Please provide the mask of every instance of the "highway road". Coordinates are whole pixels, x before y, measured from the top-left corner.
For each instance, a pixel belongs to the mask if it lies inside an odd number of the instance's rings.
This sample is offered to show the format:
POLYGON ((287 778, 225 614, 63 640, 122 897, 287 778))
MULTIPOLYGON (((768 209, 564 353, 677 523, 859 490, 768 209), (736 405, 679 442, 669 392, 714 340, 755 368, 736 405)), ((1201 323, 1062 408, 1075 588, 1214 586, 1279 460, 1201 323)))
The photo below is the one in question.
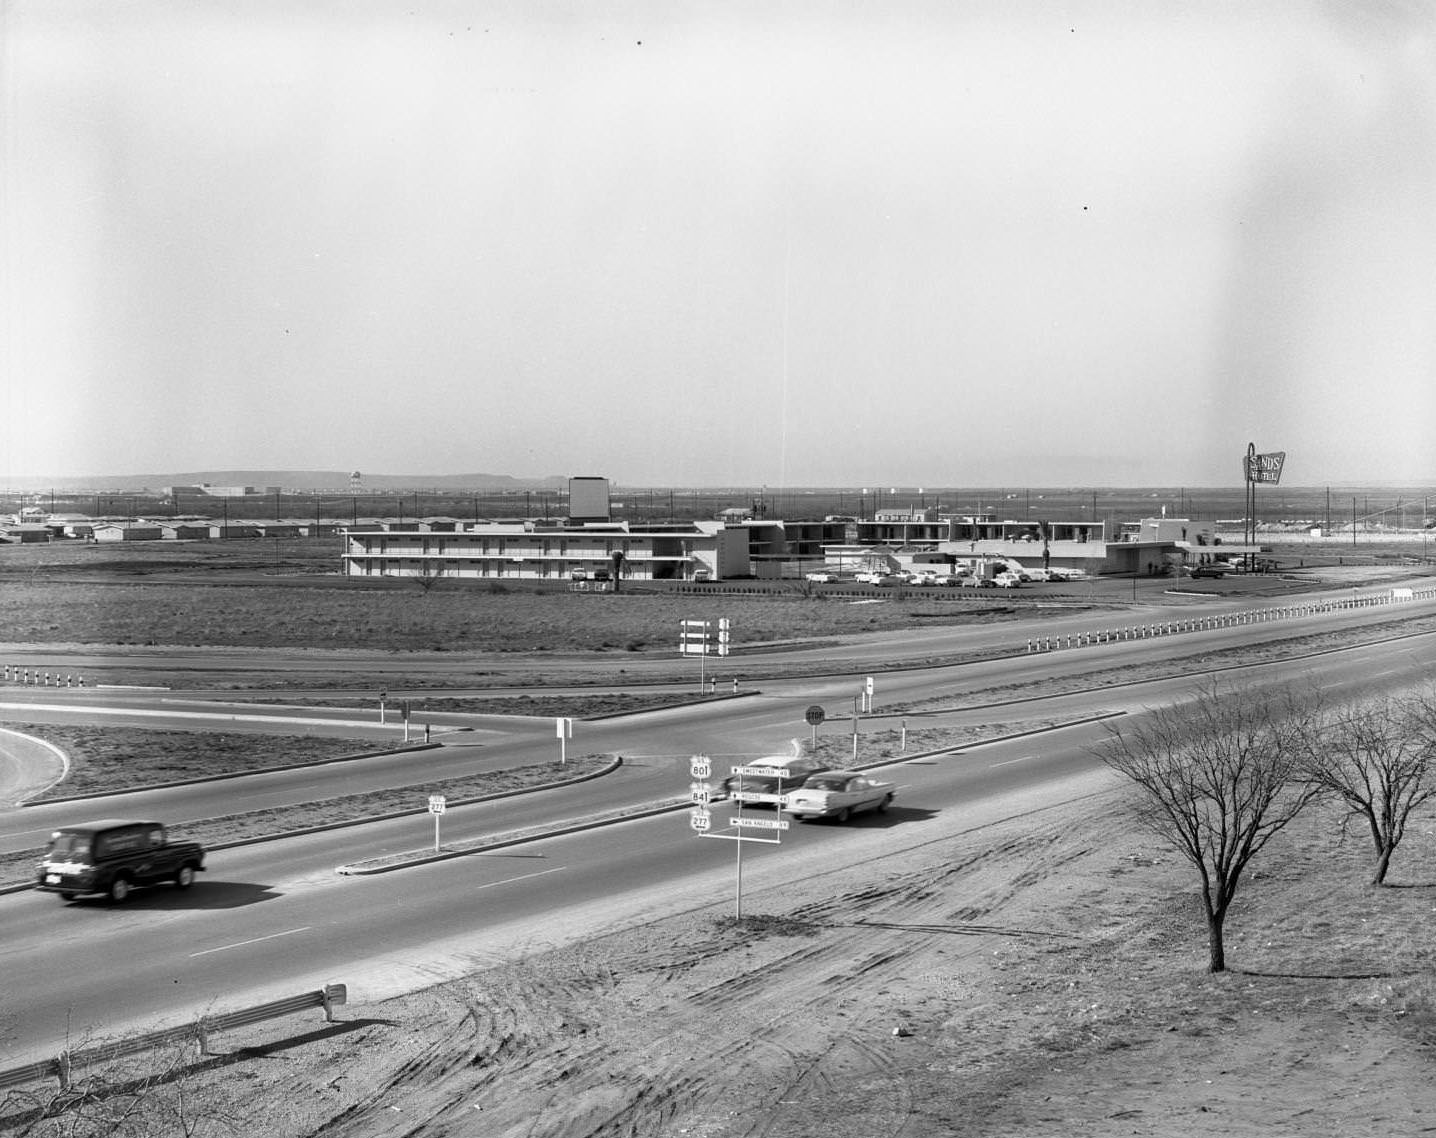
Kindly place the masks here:
MULTIPOLYGON (((422 846, 432 833, 431 819, 421 816, 218 852, 194 891, 144 891, 123 907, 23 893, 0 897, 0 1066, 52 1053, 66 1038, 152 1025, 338 981, 351 983, 358 999, 375 999, 555 943, 698 905, 732 905, 736 843, 697 838, 682 811, 372 877, 340 877, 333 867, 360 857, 422 846)), ((745 897, 760 911, 783 912, 781 883, 796 873, 841 873, 845 864, 947 839, 1003 811, 1035 808, 1112 784, 1089 755, 1101 724, 1088 722, 1048 732, 895 763, 887 775, 903 787, 894 809, 844 825, 793 825, 779 846, 744 846, 745 897)), ((608 803, 647 801, 686 791, 691 753, 742 758, 806 733, 801 710, 813 701, 840 708, 852 699, 854 674, 765 682, 761 695, 581 726, 583 750, 620 751, 629 759, 618 773, 576 787, 451 810, 443 819, 445 841, 581 816, 608 803)), ((1036 680, 1061 670, 1139 664, 1220 646, 1228 630, 1128 641, 1039 656, 890 674, 882 677, 878 705, 942 696, 975 701, 952 717, 1079 719, 1098 712, 1132 714, 1191 692, 1194 675, 994 707, 993 687, 1010 688, 1001 699, 1021 698, 1036 680)), ((415 768, 460 770, 553 755, 552 737, 495 732, 474 744, 86 803, 86 814, 216 812, 348 791, 352 785, 412 783, 415 768)), ((1311 680, 1336 695, 1374 690, 1433 674, 1436 638, 1427 634, 1241 670, 1245 685, 1311 680)), ((72 807, 39 807, 0 815, 0 836, 15 849, 72 807)))

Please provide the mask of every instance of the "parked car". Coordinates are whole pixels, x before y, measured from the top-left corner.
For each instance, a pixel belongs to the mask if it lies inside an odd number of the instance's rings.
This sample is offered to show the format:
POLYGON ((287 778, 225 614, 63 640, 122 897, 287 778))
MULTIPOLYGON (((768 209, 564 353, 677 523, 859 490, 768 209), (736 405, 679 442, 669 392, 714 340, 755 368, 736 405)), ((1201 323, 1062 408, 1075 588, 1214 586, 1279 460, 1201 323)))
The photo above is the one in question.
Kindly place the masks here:
POLYGON ((813 571, 805 574, 805 579, 810 582, 815 583, 837 583, 840 579, 837 573, 829 571, 813 571))
POLYGON ((1002 588, 1015 588, 1021 586, 1022 580, 1020 576, 1011 572, 1003 572, 995 575, 990 582, 992 586, 1002 588))
POLYGON ((875 584, 882 578, 889 576, 885 571, 875 570, 864 570, 856 573, 854 577, 855 582, 870 584, 875 584))
POLYGON ((814 774, 800 787, 789 794, 785 810, 801 820, 830 817, 842 822, 855 813, 865 810, 885 811, 899 789, 891 782, 880 781, 858 772, 829 770, 814 774))
POLYGON ((939 584, 937 572, 931 571, 919 571, 909 575, 909 583, 918 587, 934 587, 939 584))
POLYGON ((955 587, 960 586, 963 580, 963 576, 953 573, 935 575, 932 580, 932 585, 943 587, 955 587))
POLYGON ((730 799, 737 790, 767 794, 782 794, 790 792, 801 786, 812 775, 827 768, 816 760, 809 758, 769 757, 746 765, 750 767, 766 767, 774 773, 768 774, 728 775, 722 783, 722 793, 730 799), (787 770, 786 775, 777 774, 778 770, 787 770))
POLYGON ((960 583, 961 587, 982 587, 988 583, 985 579, 972 575, 965 575, 961 577, 960 583))
POLYGON ((1194 578, 1215 578, 1219 579, 1225 576, 1226 570, 1220 566, 1214 565, 1199 565, 1191 569, 1190 576, 1194 578))
POLYGON ((712 581, 712 574, 711 570, 704 568, 698 568, 693 571, 692 580, 695 583, 707 583, 712 581))
POLYGON ((904 576, 896 574, 882 574, 870 583, 879 587, 894 587, 903 586, 909 584, 908 578, 904 576))
POLYGON ((182 890, 193 884, 197 872, 204 870, 204 847, 193 841, 170 841, 162 822, 119 819, 105 819, 54 830, 37 872, 36 887, 39 891, 57 893, 67 902, 82 894, 105 894, 114 904, 125 901, 133 887, 171 881, 182 890))

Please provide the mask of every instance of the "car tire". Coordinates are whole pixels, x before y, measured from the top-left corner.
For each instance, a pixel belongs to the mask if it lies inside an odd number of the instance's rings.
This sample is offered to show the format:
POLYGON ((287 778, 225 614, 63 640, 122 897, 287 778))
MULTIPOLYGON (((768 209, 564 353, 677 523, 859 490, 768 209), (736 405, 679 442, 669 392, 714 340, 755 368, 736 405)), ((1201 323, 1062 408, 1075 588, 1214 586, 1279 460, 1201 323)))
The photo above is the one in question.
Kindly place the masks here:
POLYGON ((177 888, 182 890, 190 888, 194 884, 195 876, 195 869, 191 864, 185 864, 176 871, 174 878, 174 883, 177 888))
POLYGON ((60 898, 64 901, 68 902, 73 901, 76 897, 76 893, 67 891, 64 891, 59 893, 60 898))
POLYGON ((131 883, 128 877, 119 875, 112 880, 107 890, 108 899, 113 904, 121 904, 126 901, 131 891, 131 883))
POLYGON ((851 815, 851 809, 846 807, 841 809, 836 816, 836 821, 840 823, 846 823, 849 819, 851 815))
POLYGON ((881 813, 886 812, 893 799, 893 795, 886 795, 879 803, 876 810, 881 813))

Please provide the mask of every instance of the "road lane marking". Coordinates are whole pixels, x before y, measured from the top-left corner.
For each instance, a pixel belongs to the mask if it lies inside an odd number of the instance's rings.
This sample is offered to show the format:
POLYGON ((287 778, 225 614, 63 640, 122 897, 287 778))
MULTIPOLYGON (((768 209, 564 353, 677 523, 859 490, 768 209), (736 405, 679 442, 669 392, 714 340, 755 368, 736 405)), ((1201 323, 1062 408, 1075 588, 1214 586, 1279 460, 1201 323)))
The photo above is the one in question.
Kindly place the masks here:
POLYGON ((191 953, 188 957, 193 958, 234 948, 246 946, 309 930, 313 926, 307 926, 262 937, 191 953))
POLYGON ((561 866, 509 878, 475 887, 476 891, 530 879, 564 870, 567 867, 561 866))
POLYGON ((1003 766, 1030 760, 1038 756, 1033 755, 1029 755, 1010 760, 1005 760, 1001 762, 989 764, 989 769, 993 769, 997 767, 1003 766))

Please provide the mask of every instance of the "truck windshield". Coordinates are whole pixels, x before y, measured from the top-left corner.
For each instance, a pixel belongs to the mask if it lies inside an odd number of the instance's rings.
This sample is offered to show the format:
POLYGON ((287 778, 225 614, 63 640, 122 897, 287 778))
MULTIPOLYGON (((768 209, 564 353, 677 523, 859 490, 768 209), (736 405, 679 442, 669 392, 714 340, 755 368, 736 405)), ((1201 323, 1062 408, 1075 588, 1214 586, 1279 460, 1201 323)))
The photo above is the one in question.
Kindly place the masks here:
POLYGON ((84 860, 88 858, 90 853, 90 841, 88 835, 70 834, 62 834, 51 840, 49 847, 49 852, 52 857, 71 860, 84 860))

